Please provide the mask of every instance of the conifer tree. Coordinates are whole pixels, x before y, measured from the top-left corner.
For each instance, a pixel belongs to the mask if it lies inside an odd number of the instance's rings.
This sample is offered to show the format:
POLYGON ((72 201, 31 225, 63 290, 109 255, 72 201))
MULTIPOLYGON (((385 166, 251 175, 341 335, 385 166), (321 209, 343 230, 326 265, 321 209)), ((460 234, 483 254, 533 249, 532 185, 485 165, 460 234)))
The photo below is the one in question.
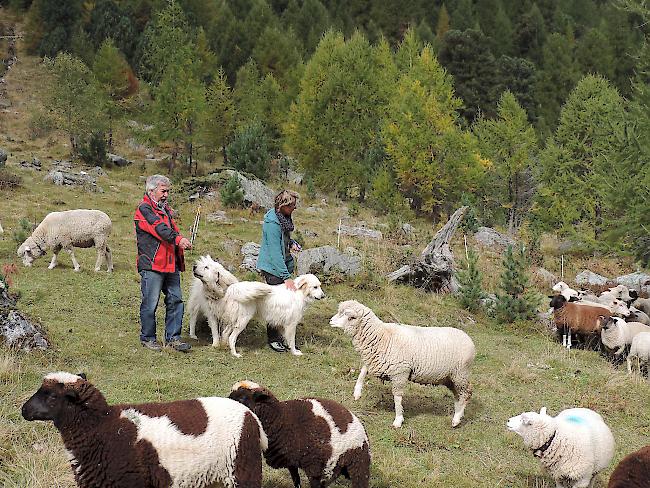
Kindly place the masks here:
POLYGON ((604 193, 611 182, 610 174, 617 171, 615 163, 622 146, 622 136, 626 117, 623 98, 607 80, 601 77, 589 75, 581 80, 572 92, 562 110, 557 130, 540 155, 540 166, 541 170, 537 200, 539 217, 546 225, 564 235, 574 235, 586 240, 596 239, 603 228, 603 221, 611 210, 606 204, 604 193))
POLYGON ((457 272, 457 277, 460 284, 458 295, 459 302, 462 307, 472 312, 479 310, 481 305, 481 300, 485 295, 482 289, 482 275, 478 267, 478 256, 471 248, 468 252, 467 268, 457 272))
POLYGON ((202 125, 203 129, 202 135, 206 145, 213 157, 213 153, 214 149, 219 149, 222 153, 225 165, 228 165, 226 151, 226 147, 232 139, 234 133, 236 117, 237 114, 232 91, 227 82, 225 71, 220 67, 212 83, 207 91, 206 98, 206 109, 203 115, 203 121, 202 125))
POLYGON ((240 171, 251 173, 263 180, 267 179, 269 175, 269 167, 271 158, 268 140, 261 123, 258 122, 241 129, 236 133, 232 142, 227 146, 226 151, 228 159, 234 168, 240 171))
POLYGON ((439 46, 444 36, 450 28, 450 18, 445 3, 443 3, 440 9, 438 17, 438 21, 436 27, 436 41, 439 46))
POLYGON ((244 200, 244 193, 237 174, 233 174, 221 188, 220 193, 222 204, 227 207, 242 207, 244 200))
POLYGON ((497 295, 496 313, 498 318, 509 323, 519 320, 526 320, 534 318, 538 304, 538 301, 529 287, 529 280, 528 276, 529 262, 523 247, 515 253, 511 245, 507 249, 503 259, 503 271, 501 275, 500 291, 497 295))
POLYGON ((495 211, 506 211, 506 220, 499 223, 506 223, 511 234, 521 225, 532 202, 534 191, 534 183, 532 179, 537 150, 537 139, 534 129, 529 123, 525 112, 517 102, 513 94, 506 90, 498 102, 498 119, 481 119, 474 125, 474 133, 477 137, 482 156, 488 158, 492 163, 487 171, 487 185, 490 195, 489 201, 496 205, 495 211))

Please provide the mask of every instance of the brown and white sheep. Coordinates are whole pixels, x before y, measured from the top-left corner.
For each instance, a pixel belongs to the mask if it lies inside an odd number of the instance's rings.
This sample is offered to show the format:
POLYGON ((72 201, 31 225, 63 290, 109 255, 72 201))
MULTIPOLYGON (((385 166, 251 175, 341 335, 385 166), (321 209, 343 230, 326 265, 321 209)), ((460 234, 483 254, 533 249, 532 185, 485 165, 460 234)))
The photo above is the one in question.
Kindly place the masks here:
POLYGON ((82 376, 59 372, 46 375, 40 389, 22 406, 22 415, 27 420, 52 420, 61 434, 78 486, 82 488, 195 488, 211 486, 219 481, 227 488, 261 488, 261 453, 267 446, 267 440, 259 420, 248 408, 230 399, 213 397, 161 403, 108 405, 102 393, 82 376))
POLYGON ((608 488, 648 488, 650 485, 650 446, 646 446, 630 454, 621 460, 612 473, 609 480, 608 488))
POLYGON ((554 309, 553 313, 554 321, 558 331, 558 335, 563 334, 567 334, 567 339, 566 346, 571 348, 571 335, 575 334, 583 340, 585 344, 590 345, 593 341, 598 339, 600 332, 599 316, 603 316, 608 317, 615 313, 626 315, 628 312, 624 304, 617 302, 614 307, 607 308, 603 306, 598 306, 594 304, 584 304, 580 302, 568 302, 564 296, 560 295, 556 295, 551 299, 550 306, 554 309))
POLYGON ((309 478, 310 488, 322 488, 328 486, 341 474, 350 479, 352 488, 365 488, 369 487, 370 457, 368 437, 360 420, 342 405, 331 400, 312 398, 280 401, 266 388, 250 381, 240 381, 233 386, 229 398, 239 401, 256 413, 268 437, 269 446, 264 454, 268 464, 275 469, 285 468, 289 469, 295 488, 301 487, 299 469, 303 470, 309 478))

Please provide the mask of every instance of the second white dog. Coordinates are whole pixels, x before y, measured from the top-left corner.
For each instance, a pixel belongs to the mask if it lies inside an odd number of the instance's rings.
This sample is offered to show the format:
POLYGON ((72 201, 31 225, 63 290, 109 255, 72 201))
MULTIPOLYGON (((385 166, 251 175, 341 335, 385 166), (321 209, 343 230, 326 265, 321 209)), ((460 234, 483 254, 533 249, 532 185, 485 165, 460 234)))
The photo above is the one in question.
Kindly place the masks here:
POLYGON ((196 322, 200 316, 206 317, 212 332, 214 346, 218 346, 220 342, 228 343, 233 356, 242 357, 236 350, 236 342, 238 337, 255 315, 270 326, 278 329, 286 340, 290 351, 295 355, 303 354, 295 347, 295 335, 298 324, 302 318, 307 305, 313 300, 325 298, 319 279, 313 274, 301 275, 294 280, 297 291, 289 290, 284 284, 270 285, 261 282, 249 281, 240 282, 222 266, 208 257, 200 257, 194 267, 195 280, 192 286, 188 303, 190 322, 190 336, 196 338, 195 332, 196 322))

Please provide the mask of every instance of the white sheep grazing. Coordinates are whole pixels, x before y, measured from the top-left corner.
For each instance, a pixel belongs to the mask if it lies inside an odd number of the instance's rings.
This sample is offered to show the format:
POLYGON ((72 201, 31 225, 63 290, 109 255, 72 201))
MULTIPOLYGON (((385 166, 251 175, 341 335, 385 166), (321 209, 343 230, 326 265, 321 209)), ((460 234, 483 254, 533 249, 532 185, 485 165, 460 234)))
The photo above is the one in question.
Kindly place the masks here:
POLYGON ((632 374, 632 358, 637 358, 637 365, 640 375, 641 373, 641 364, 648 364, 650 361, 650 332, 641 332, 634 336, 631 345, 630 351, 627 358, 627 364, 628 374, 632 374))
POLYGON ((443 385, 450 389, 454 397, 454 415, 452 421, 452 427, 459 425, 472 390, 469 382, 470 368, 475 356, 475 347, 471 338, 464 332, 458 329, 449 327, 422 327, 382 322, 371 309, 356 301, 351 300, 339 303, 338 313, 331 318, 330 325, 336 328, 342 328, 352 339, 354 347, 361 355, 363 364, 354 389, 354 397, 357 401, 361 396, 364 380, 367 373, 391 381, 395 405, 395 419, 392 426, 399 428, 403 422, 403 412, 402 401, 403 391, 408 381, 422 384, 443 385))
POLYGON ((17 251, 17 255, 22 258, 24 266, 31 266, 34 260, 46 254, 48 249, 52 249, 54 254, 48 268, 53 269, 57 264, 58 253, 63 249, 70 254, 75 271, 80 271, 80 266, 75 257, 72 247, 86 248, 94 246, 97 250, 97 258, 94 271, 99 271, 105 258, 108 272, 112 271, 113 267, 111 251, 107 244, 112 228, 111 220, 104 212, 97 210, 76 209, 67 211, 49 213, 32 233, 20 246, 17 251))
POLYGON ((507 420, 507 428, 521 436, 525 446, 533 451, 533 455, 537 457, 555 481, 557 488, 587 488, 591 486, 595 475, 607 467, 612 459, 614 451, 614 439, 612 433, 599 414, 587 408, 573 408, 562 411, 555 418, 546 414, 546 408, 541 408, 540 413, 526 412, 507 420))
POLYGON ((601 327, 601 339, 604 346, 611 350, 616 350, 614 354, 619 357, 631 343, 636 335, 643 332, 650 332, 650 326, 644 324, 639 322, 626 322, 623 318, 613 316, 609 317, 600 316, 598 319, 601 327))
POLYGON ((579 295, 579 292, 571 288, 565 282, 561 281, 552 286, 552 290, 564 296, 567 301, 571 301, 571 298, 578 299, 579 295))

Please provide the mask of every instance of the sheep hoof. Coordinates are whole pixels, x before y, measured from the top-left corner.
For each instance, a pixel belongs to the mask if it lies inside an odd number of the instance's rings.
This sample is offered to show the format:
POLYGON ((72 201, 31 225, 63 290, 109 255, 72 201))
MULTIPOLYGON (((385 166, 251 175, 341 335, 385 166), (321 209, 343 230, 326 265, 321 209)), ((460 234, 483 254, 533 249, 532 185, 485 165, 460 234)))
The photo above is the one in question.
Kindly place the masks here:
POLYGON ((234 352, 231 354, 235 357, 240 358, 242 357, 242 354, 235 352, 234 352))
POLYGON ((461 421, 461 419, 455 420, 457 419, 453 419, 451 424, 452 428, 454 428, 460 425, 461 421))
POLYGON ((190 334, 190 336, 189 337, 193 339, 198 340, 198 337, 194 334, 190 334))
POLYGON ((353 396, 354 400, 356 401, 360 399, 361 397, 361 393, 357 393, 355 392, 353 396))
POLYGON ((401 428, 403 422, 403 418, 401 415, 400 417, 396 417, 392 425, 393 425, 394 428, 401 428))
POLYGON ((76 272, 79 272, 80 271, 80 267, 78 268, 74 268, 75 273, 76 272))
MULTIPOLYGON (((48 269, 50 269, 50 270, 55 268, 57 266, 55 265, 48 265, 48 269)), ((30 267, 31 267, 31 265, 27 265, 30 267)), ((76 269, 75 270, 76 272, 76 269)))
POLYGON ((304 354, 301 351, 296 349, 291 351, 293 355, 297 356, 301 356, 304 354))

